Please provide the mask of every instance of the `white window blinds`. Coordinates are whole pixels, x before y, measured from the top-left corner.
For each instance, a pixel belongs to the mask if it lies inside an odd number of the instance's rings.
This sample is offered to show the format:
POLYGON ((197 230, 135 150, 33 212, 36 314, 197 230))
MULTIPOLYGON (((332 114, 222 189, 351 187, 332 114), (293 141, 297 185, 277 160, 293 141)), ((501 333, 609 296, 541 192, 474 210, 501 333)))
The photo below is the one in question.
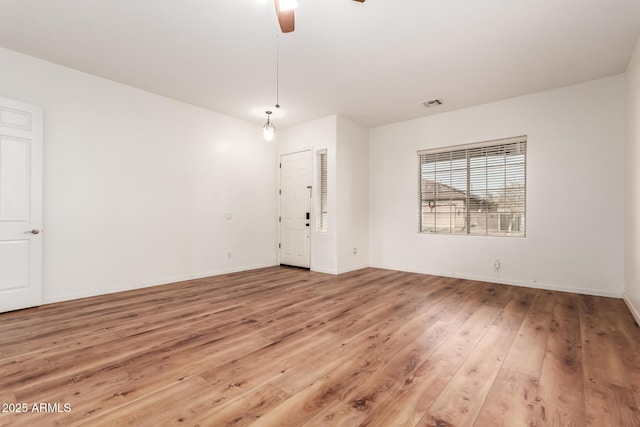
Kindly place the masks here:
POLYGON ((318 189, 316 193, 317 200, 316 201, 316 232, 326 232, 328 224, 327 222, 328 218, 327 189, 327 149, 316 151, 317 161, 317 183, 316 188, 318 189))
POLYGON ((419 189, 419 232, 431 233, 506 236, 517 236, 524 237, 526 233, 526 136, 460 146, 419 151, 418 185, 419 189))

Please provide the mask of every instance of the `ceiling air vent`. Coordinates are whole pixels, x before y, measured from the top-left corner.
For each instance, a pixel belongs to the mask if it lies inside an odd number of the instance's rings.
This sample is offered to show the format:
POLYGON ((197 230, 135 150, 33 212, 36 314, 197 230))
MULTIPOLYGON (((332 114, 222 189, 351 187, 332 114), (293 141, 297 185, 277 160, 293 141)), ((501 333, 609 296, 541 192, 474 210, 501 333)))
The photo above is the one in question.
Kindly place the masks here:
POLYGON ((423 104, 426 108, 435 107, 443 104, 442 100, 438 99, 434 99, 432 100, 424 101, 423 104))

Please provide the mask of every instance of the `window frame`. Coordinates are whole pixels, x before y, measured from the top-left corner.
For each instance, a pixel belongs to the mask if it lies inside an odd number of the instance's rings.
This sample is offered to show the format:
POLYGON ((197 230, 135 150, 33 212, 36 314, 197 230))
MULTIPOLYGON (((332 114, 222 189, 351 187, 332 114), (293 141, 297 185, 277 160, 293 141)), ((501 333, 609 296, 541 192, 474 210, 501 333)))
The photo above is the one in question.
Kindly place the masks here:
POLYGON ((316 151, 317 182, 316 203, 316 232, 322 234, 327 233, 328 229, 328 162, 327 149, 321 149, 316 151))
POLYGON ((419 234, 459 235, 494 237, 517 237, 526 238, 527 232, 527 135, 512 137, 461 145, 442 147, 417 151, 418 161, 418 189, 417 230, 419 234), (508 214, 511 218, 508 226, 504 221, 508 214), (434 222, 426 225, 425 217, 434 222), (503 171, 503 178, 495 172, 503 171), (480 225, 475 232, 471 229, 480 225), (483 175, 485 182, 482 188, 482 179, 483 175), (444 177, 438 181, 439 174, 444 177), (438 215, 438 206, 442 213, 438 215), (472 223, 472 217, 478 221, 472 223), (514 231, 514 224, 519 228, 514 231))

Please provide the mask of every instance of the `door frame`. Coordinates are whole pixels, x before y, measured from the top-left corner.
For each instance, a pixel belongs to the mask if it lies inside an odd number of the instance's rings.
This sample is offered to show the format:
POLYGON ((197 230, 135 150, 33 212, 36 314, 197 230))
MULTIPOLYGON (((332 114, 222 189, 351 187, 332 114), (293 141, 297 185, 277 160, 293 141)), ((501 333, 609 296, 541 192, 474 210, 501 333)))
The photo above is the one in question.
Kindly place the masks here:
POLYGON ((305 152, 309 152, 311 192, 310 193, 310 210, 309 251, 309 267, 310 271, 314 271, 314 262, 313 249, 315 241, 315 231, 316 227, 315 220, 315 191, 316 191, 314 178, 316 169, 313 146, 292 151, 282 152, 278 152, 278 163, 277 167, 278 185, 277 195, 278 197, 276 222, 277 226, 277 240, 276 247, 277 255, 276 259, 278 265, 281 265, 281 246, 282 237, 281 222, 279 219, 282 215, 282 201, 281 197, 282 183, 281 178, 282 156, 305 152))
MULTIPOLYGON (((44 128, 43 107, 33 104, 8 98, 0 97, 0 104, 10 110, 14 109, 20 111, 29 112, 29 129, 16 128, 16 137, 20 138, 19 133, 25 132, 24 138, 28 138, 30 142, 29 161, 30 179, 29 222, 25 225, 33 230, 33 235, 29 234, 29 289, 28 301, 21 299, 20 307, 12 304, 0 304, 0 312, 16 310, 42 305, 43 283, 43 246, 44 196, 43 190, 44 172, 43 164, 44 140, 44 128), (37 175, 34 180, 33 171, 37 171, 37 175)), ((17 232, 23 234, 29 232, 21 230, 17 232)))

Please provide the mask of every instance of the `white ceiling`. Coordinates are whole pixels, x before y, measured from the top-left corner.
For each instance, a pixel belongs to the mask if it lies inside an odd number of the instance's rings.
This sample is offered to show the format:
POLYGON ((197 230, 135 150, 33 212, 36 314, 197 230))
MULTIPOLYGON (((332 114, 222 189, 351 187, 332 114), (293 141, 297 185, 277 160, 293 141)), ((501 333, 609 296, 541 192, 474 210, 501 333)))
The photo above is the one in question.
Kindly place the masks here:
MULTIPOLYGON (((280 111, 274 115, 280 128, 336 113, 371 127, 557 87, 623 72, 640 32, 640 0, 367 0, 364 4, 348 0, 300 0, 296 15, 296 32, 280 35, 280 111), (421 101, 440 97, 445 105, 427 110, 421 101)), ((275 105, 276 36, 279 32, 272 0, 265 3, 251 0, 0 0, 0 46, 253 122, 264 123, 264 110, 275 105)))

